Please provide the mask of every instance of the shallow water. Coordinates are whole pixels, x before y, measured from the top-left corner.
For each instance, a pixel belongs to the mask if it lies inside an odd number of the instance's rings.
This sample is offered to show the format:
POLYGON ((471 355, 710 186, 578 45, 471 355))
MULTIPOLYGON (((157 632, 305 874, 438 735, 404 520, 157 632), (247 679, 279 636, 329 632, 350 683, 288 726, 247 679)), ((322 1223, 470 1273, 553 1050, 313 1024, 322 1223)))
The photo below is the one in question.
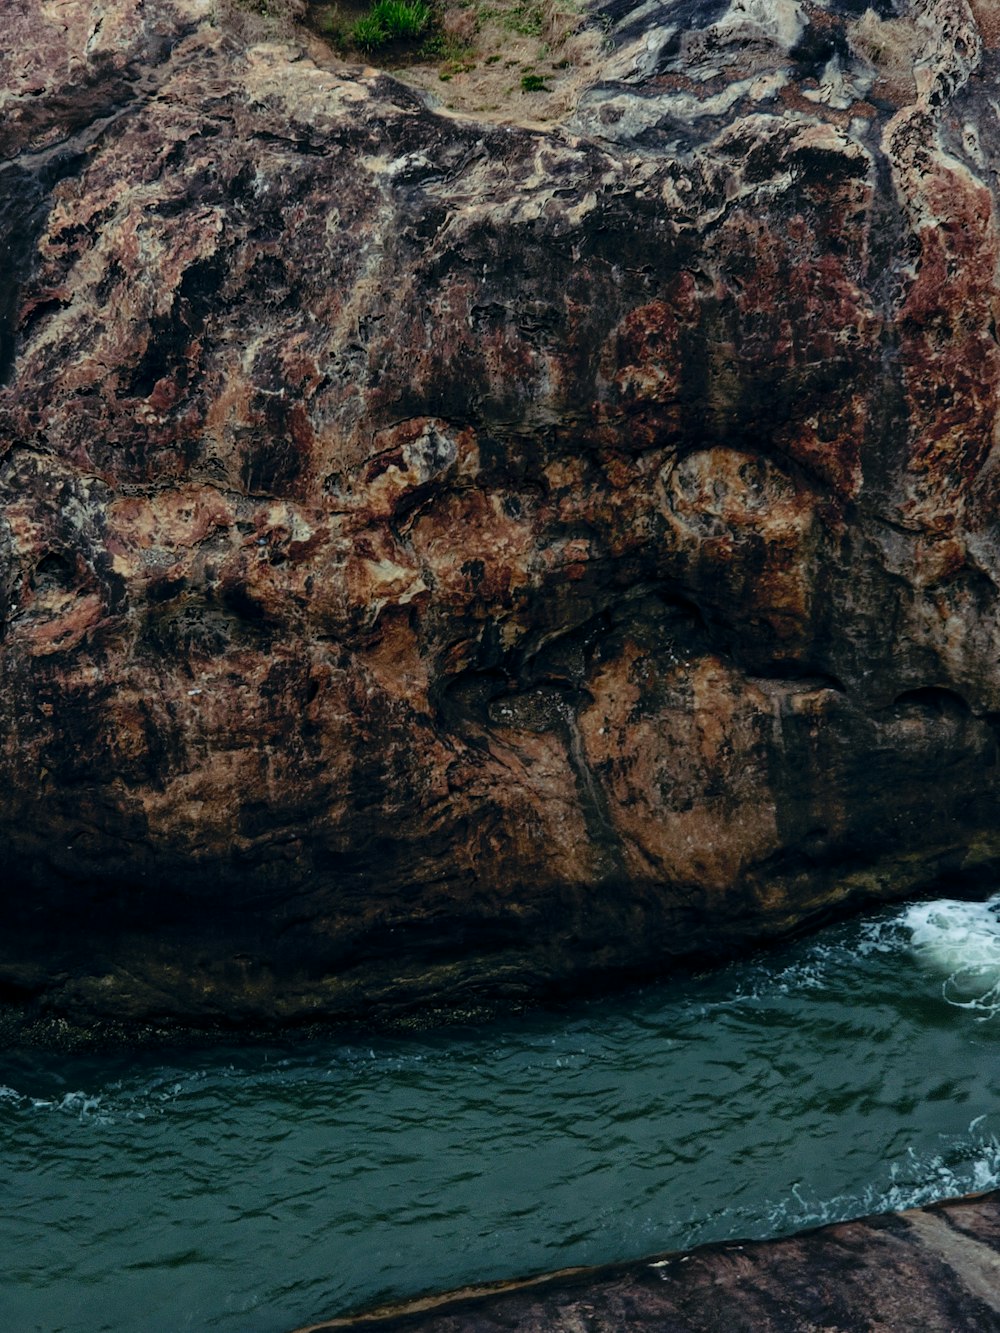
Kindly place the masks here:
POLYGON ((570 1016, 539 1015, 477 1030, 407 1039, 128 1057, 0 1057, 0 1329, 177 1333, 182 1329, 285 1333, 296 1325, 388 1298, 579 1263, 594 1263, 732 1237, 759 1237, 1000 1184, 1000 895, 988 903, 923 903, 838 927, 780 951, 700 977, 582 1006, 570 1016))

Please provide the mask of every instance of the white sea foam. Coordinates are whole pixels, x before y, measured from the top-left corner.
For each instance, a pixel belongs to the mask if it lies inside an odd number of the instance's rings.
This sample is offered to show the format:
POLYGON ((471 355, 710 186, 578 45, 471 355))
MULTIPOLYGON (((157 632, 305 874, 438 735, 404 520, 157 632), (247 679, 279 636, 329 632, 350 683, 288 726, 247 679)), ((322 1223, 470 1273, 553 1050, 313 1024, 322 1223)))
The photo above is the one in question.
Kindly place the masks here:
POLYGON ((94 1095, 81 1091, 72 1091, 55 1098, 31 1097, 27 1100, 34 1111, 54 1111, 74 1115, 82 1122, 92 1118, 104 1121, 107 1117, 101 1113, 102 1098, 99 1094, 94 1095))
POLYGON ((855 953, 864 959, 876 955, 897 953, 906 946, 904 932, 900 930, 901 923, 898 915, 883 916, 860 921, 854 948, 855 953))
POLYGON ((910 933, 910 952, 923 967, 942 976, 942 996, 950 1005, 971 1011, 980 1022, 1000 1014, 1000 900, 999 896, 984 902, 945 900, 913 904, 901 915, 901 922, 910 933))
POLYGON ((1000 1187, 1000 1142, 994 1135, 981 1133, 986 1116, 975 1117, 964 1136, 942 1137, 939 1151, 909 1149, 863 1190, 826 1197, 797 1182, 784 1197, 741 1208, 723 1208, 707 1222, 698 1222, 682 1237, 683 1248, 744 1236, 751 1238, 787 1234, 816 1226, 841 1222, 863 1216, 922 1207, 940 1200, 1000 1187))

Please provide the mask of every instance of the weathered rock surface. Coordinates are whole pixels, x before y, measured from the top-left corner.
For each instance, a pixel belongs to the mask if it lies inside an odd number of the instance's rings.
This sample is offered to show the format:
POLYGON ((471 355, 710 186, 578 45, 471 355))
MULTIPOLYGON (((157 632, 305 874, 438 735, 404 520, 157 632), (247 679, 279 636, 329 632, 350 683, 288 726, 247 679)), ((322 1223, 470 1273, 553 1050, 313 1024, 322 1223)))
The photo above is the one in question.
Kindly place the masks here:
POLYGON ((489 1290, 415 1302, 392 1313, 333 1320, 298 1333, 328 1333, 345 1327, 377 1333, 511 1333, 646 1333, 869 1333, 993 1333, 1000 1328, 1000 1196, 992 1194, 928 1208, 836 1225, 777 1241, 721 1245, 635 1264, 574 1271, 489 1290))
POLYGON ((998 24, 986 0, 661 0, 638 9, 614 0, 592 16, 611 36, 602 80, 585 91, 571 123, 546 131, 445 116, 392 77, 342 66, 310 40, 248 44, 208 0, 7 0, 0 67, 0 645, 0 990, 56 1014, 190 1022, 355 1018, 522 999, 780 933, 855 900, 985 879, 998 865, 997 719, 1000 714, 998 486, 998 24))

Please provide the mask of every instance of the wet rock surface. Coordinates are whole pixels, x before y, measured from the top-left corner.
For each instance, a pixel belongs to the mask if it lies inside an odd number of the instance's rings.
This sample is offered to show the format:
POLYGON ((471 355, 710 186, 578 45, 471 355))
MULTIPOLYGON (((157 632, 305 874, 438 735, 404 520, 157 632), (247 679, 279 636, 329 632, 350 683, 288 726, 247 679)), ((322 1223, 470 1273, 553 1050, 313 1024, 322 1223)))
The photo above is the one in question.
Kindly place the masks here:
POLYGON ((590 16, 608 35, 607 62, 567 123, 547 130, 447 116, 391 76, 342 65, 309 37, 255 43, 210 0, 12 1, 0 67, 0 705, 0 994, 40 1015, 175 1024, 368 1021, 511 1005, 786 932, 854 901, 978 883, 996 873, 1000 634, 997 604, 997 142, 998 25, 989 6, 959 0, 610 4, 590 16))
POLYGON ((1000 1196, 990 1195, 842 1224, 775 1241, 721 1245, 635 1264, 569 1272, 478 1292, 459 1293, 387 1312, 317 1324, 298 1333, 318 1333, 347 1328, 383 1333, 492 1333, 500 1329, 529 1333, 638 1333, 642 1330, 670 1333, 868 1333, 985 1333, 1000 1329, 1000 1196))

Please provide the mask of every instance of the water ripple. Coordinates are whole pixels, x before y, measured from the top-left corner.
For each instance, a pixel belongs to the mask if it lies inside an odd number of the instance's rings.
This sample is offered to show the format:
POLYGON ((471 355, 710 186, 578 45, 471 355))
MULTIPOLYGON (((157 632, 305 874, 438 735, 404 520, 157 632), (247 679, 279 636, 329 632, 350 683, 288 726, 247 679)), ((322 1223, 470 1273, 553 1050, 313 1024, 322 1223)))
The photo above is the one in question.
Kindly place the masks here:
POLYGON ((0 1058, 0 1152, 6 1189, 0 1241, 9 1260, 0 1301, 0 1327, 87 1333, 175 1333, 179 1330, 276 1333, 317 1316, 419 1291, 738 1236, 773 1234, 1000 1183, 1000 1080, 992 1019, 1000 1010, 1000 898, 988 904, 920 903, 694 979, 587 1006, 570 1017, 535 1016, 474 1032, 402 1040, 198 1053, 170 1059, 0 1058))

